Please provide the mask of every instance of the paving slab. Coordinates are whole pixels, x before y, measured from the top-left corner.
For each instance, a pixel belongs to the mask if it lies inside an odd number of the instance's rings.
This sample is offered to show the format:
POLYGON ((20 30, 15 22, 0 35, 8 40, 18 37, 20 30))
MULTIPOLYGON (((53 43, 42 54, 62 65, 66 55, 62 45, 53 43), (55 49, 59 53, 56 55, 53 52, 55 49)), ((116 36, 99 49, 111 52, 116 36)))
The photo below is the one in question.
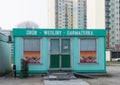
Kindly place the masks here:
POLYGON ((0 85, 44 85, 43 78, 37 77, 32 77, 20 79, 18 76, 17 78, 11 77, 1 77, 0 80, 0 85))
POLYGON ((76 79, 76 77, 72 74, 74 73, 53 73, 51 74, 50 74, 44 77, 45 80, 65 80, 76 79))
POLYGON ((44 80, 44 85, 91 85, 89 83, 81 79, 73 79, 69 80, 44 80))

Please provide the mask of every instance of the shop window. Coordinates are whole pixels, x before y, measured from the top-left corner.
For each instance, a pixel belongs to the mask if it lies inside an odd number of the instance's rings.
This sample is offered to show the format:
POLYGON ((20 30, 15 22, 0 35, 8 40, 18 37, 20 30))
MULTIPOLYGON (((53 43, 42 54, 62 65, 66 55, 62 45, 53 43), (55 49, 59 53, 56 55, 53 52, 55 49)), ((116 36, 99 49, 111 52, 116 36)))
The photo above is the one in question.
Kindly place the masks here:
POLYGON ((38 38, 24 38, 23 41, 23 57, 27 59, 28 63, 40 63, 40 39, 38 38))
POLYGON ((59 47, 60 49, 60 44, 59 39, 51 39, 50 47, 51 45, 50 50, 50 52, 53 53, 59 53, 60 51, 59 47))
POLYGON ((61 46, 61 52, 64 53, 70 53, 70 39, 62 39, 61 46))
POLYGON ((96 39, 94 38, 88 39, 90 38, 85 38, 87 39, 80 39, 80 63, 96 63, 97 55, 97 50, 96 47, 97 49, 96 45, 97 47, 96 43, 96 39))

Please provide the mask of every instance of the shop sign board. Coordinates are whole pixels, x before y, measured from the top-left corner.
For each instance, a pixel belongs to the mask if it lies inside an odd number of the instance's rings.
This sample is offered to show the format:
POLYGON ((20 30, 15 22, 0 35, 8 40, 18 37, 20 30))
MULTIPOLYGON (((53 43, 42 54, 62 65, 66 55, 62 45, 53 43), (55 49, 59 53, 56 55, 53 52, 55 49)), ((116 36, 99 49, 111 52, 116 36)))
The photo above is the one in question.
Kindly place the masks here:
POLYGON ((88 29, 87 30, 81 29, 14 29, 13 32, 13 36, 34 36, 49 37, 65 37, 63 36, 71 37, 86 36, 105 36, 106 32, 105 30, 94 30, 96 29, 92 30, 88 29))

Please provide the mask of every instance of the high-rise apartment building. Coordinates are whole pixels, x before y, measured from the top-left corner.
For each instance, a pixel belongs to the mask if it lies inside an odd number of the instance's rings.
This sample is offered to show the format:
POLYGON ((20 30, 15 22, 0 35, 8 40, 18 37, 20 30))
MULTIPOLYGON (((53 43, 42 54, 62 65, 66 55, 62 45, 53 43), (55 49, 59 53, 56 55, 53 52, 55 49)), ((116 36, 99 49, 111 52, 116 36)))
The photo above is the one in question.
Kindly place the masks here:
POLYGON ((106 22, 107 36, 107 47, 112 48, 116 50, 120 50, 120 0, 106 0, 106 22))
POLYGON ((55 27, 58 28, 73 28, 73 1, 71 0, 55 0, 55 27))
POLYGON ((86 4, 87 0, 78 0, 77 3, 78 3, 77 6, 78 10, 77 11, 77 16, 78 20, 77 18, 78 28, 83 28, 83 29, 87 27, 86 24, 87 26, 87 19, 86 21, 87 17, 86 18, 87 12, 86 14, 87 10, 87 6, 86 8, 87 5, 86 4))
POLYGON ((48 19, 48 27, 53 28, 66 28, 70 29, 75 28, 86 28, 87 23, 86 20, 86 0, 49 0, 49 4, 48 11, 49 12, 48 19))
POLYGON ((48 27, 51 28, 70 28, 85 29, 85 28, 90 29, 105 29, 105 0, 48 0, 48 27))
POLYGON ((110 0, 105 0, 105 21, 106 31, 107 29, 106 33, 107 31, 106 35, 107 33, 106 38, 106 47, 109 48, 110 48, 110 42, 109 44, 110 40, 110 0))

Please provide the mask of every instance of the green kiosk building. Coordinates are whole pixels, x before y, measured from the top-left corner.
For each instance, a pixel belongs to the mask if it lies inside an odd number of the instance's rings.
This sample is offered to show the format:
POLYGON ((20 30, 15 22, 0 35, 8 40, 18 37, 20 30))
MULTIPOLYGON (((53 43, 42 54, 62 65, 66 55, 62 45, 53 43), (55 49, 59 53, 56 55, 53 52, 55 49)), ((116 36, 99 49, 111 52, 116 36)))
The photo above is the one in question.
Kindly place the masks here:
POLYGON ((105 56, 106 48, 106 31, 102 29, 77 29, 19 29, 15 28, 14 30, 13 28, 14 46, 14 63, 16 66, 16 72, 19 74, 21 70, 21 59, 23 58, 27 59, 28 64, 29 68, 28 72, 29 74, 36 73, 46 73, 50 71, 65 71, 80 72, 91 73, 89 72, 96 73, 105 73, 106 71, 106 54, 105 56))

